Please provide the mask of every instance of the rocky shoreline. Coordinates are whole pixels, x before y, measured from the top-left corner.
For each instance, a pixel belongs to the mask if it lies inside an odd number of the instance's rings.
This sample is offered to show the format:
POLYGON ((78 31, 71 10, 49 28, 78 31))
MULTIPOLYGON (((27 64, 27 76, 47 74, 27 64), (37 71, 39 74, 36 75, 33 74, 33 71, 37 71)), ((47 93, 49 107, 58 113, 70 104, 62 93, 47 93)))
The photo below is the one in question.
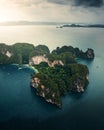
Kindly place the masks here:
MULTIPOLYGON (((36 77, 34 78, 32 78, 30 84, 31 87, 35 88, 37 92, 36 93, 37 95, 43 97, 44 98, 46 102, 53 104, 60 108, 63 106, 61 105, 63 104, 59 103, 52 101, 51 97, 50 99, 47 99, 45 96, 46 93, 50 93, 50 91, 47 87, 42 84, 41 83, 40 79, 36 77), (38 89, 41 89, 41 92, 38 92, 38 89)), ((55 93, 52 93, 52 97, 54 98, 55 97, 55 93)))
MULTIPOLYGON (((45 99, 45 101, 52 104, 58 106, 56 107, 62 108, 62 103, 59 103, 54 101, 50 98, 51 99, 48 99, 45 97, 46 93, 50 93, 49 89, 45 86, 42 84, 41 85, 41 80, 39 78, 35 77, 36 78, 32 78, 30 84, 30 86, 36 89, 36 93, 37 95, 43 97, 41 98, 45 99), (39 89, 42 91, 38 92, 38 90, 39 89)), ((75 82, 74 80, 73 86, 74 90, 73 92, 82 93, 86 90, 84 89, 85 85, 82 85, 79 79, 78 78, 75 82)), ((56 94, 55 91, 54 94, 53 92, 51 96, 54 98, 56 94)), ((87 76, 88 78, 88 75, 87 76)))

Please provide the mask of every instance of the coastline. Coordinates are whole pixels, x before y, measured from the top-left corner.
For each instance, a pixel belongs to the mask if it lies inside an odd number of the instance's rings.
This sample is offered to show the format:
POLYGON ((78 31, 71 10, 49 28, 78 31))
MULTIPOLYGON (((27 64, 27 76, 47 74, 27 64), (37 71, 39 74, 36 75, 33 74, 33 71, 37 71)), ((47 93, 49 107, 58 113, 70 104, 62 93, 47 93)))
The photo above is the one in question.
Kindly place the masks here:
POLYGON ((28 64, 24 64, 18 65, 20 64, 13 64, 15 63, 12 64, 10 65, 14 65, 18 67, 18 69, 21 68, 19 69, 28 68, 32 70, 36 73, 38 73, 38 70, 34 67, 28 64))

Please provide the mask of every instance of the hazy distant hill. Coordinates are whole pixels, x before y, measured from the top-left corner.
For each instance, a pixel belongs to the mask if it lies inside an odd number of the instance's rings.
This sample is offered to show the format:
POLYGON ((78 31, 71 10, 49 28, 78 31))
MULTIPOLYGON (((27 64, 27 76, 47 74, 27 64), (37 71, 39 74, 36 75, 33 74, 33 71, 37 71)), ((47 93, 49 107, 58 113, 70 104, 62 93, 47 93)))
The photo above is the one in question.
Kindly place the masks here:
POLYGON ((76 27, 79 28, 77 27, 86 28, 104 28, 104 24, 65 24, 63 25, 62 25, 56 28, 58 28, 71 27, 76 27))

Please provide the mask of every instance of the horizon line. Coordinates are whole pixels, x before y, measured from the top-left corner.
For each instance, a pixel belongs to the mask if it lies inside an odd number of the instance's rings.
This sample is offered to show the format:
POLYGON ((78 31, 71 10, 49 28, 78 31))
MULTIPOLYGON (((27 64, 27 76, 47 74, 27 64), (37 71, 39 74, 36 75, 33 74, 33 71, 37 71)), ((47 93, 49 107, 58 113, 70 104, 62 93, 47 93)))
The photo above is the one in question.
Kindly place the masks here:
POLYGON ((88 22, 90 23, 84 22, 66 22, 62 21, 64 22, 54 21, 34 21, 30 20, 32 21, 24 20, 20 20, 16 21, 4 21, 0 22, 0 26, 3 25, 7 26, 5 25, 9 26, 10 25, 53 25, 66 24, 95 24, 104 25, 104 23, 94 23, 88 22))

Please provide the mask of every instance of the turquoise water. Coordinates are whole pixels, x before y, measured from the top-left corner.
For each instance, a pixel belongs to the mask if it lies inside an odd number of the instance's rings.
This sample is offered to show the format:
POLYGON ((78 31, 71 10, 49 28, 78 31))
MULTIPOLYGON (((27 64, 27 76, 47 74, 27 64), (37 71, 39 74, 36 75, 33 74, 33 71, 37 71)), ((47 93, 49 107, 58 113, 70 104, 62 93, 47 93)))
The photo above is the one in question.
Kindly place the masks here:
MULTIPOLYGON (((104 52, 103 54, 104 47, 103 43, 104 39, 103 34, 104 34, 104 30, 100 29, 76 29, 68 28, 61 30, 57 30, 53 27, 47 27, 43 27, 44 32, 49 32, 52 34, 46 39, 53 39, 54 44, 47 44, 52 50, 55 46, 66 45, 78 46, 79 48, 86 49, 89 47, 94 48, 96 57, 93 61, 77 60, 79 62, 88 66, 90 72, 89 75, 89 84, 86 90, 83 94, 76 94, 78 95, 68 93, 65 97, 62 98, 63 104, 62 110, 50 104, 46 103, 43 99, 39 97, 35 94, 35 90, 30 87, 30 76, 33 72, 33 70, 25 67, 19 70, 17 65, 0 65, 0 128, 6 130, 35 130, 33 129, 40 130, 58 130, 56 129, 65 130, 104 130, 104 59, 104 52), (57 44, 57 42, 62 40, 62 43, 57 44), (58 39, 59 37, 60 35, 60 39, 58 39)), ((44 33, 44 35, 46 34, 48 33, 44 33)), ((42 32, 37 32, 40 33, 42 32)))

